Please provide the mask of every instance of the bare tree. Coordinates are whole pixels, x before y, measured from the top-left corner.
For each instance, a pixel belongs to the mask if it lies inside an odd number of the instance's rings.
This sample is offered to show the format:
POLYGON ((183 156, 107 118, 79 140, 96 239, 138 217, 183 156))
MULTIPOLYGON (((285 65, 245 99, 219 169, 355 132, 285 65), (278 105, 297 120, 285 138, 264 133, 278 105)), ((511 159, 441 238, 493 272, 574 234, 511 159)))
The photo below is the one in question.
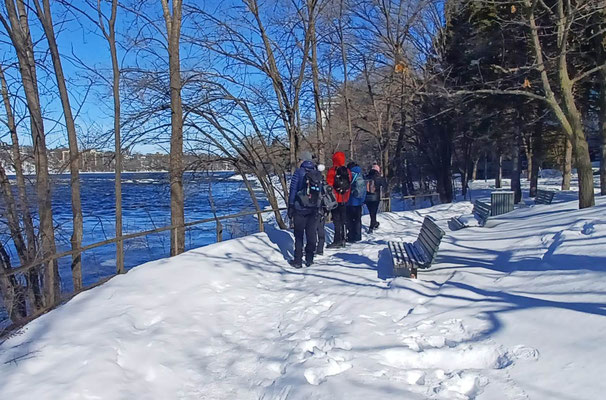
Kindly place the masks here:
MULTIPOLYGON (((20 260, 22 264, 28 264, 35 260, 37 251, 37 240, 33 220, 29 208, 29 201, 27 197, 25 175, 23 169, 23 164, 17 131, 17 127, 8 91, 8 87, 3 69, 0 66, 0 80, 3 102, 6 114, 6 123, 10 133, 12 143, 11 148, 18 192, 18 205, 25 232, 25 245, 23 249, 24 254, 20 255, 20 260)), ((31 307, 34 312, 38 311, 42 306, 42 301, 39 283, 38 269, 32 269, 27 273, 28 285, 28 291, 30 298, 31 307)), ((13 231, 13 242, 17 237, 17 243, 19 239, 13 231)), ((7 204, 11 202, 11 198, 5 198, 7 204)), ((17 250, 21 247, 16 244, 17 250)))
MULTIPOLYGON (((116 32, 115 26, 117 18, 118 4, 118 0, 111 0, 111 13, 106 25, 101 6, 101 1, 97 0, 98 24, 109 46, 112 66, 112 90, 114 106, 114 142, 115 164, 115 229, 117 237, 122 236, 122 187, 121 183, 122 163, 121 124, 120 74, 119 64, 117 51, 116 32)), ((116 244, 116 263, 117 273, 124 273, 124 242, 119 240, 116 244)))
POLYGON ((170 88, 171 124, 170 155, 170 165, 171 211, 171 225, 175 226, 171 236, 171 254, 176 255, 181 253, 185 250, 184 205, 183 174, 183 113, 181 93, 182 87, 180 57, 180 44, 182 17, 182 0, 162 0, 163 15, 166 27, 166 36, 169 61, 170 88))
MULTIPOLYGON (((17 55, 20 73, 29 113, 36 171, 37 198, 40 222, 40 240, 43 259, 56 253, 55 237, 54 233, 47 151, 36 69, 36 61, 34 57, 34 48, 30 30, 26 6, 23 0, 5 0, 7 16, 0 15, 0 20, 9 37, 17 55)), ((45 307, 49 307, 57 303, 60 297, 60 284, 57 265, 56 261, 51 261, 46 265, 44 277, 45 307)))
MULTIPOLYGON (((80 194, 79 159, 78 143, 76 129, 63 69, 55 34, 49 0, 33 0, 38 18, 44 30, 51 56, 63 111, 68 140, 70 159, 69 164, 70 176, 72 218, 73 227, 71 241, 72 250, 78 250, 81 246, 83 234, 83 225, 82 208, 80 194)), ((74 290, 79 291, 82 287, 82 275, 81 254, 75 252, 72 256, 72 265, 71 265, 74 290)))
POLYGON ((342 61, 343 75, 343 99, 347 124, 347 130, 349 142, 349 150, 350 158, 355 159, 354 136, 352 125, 351 108, 349 93, 349 81, 348 50, 346 44, 346 34, 344 20, 346 18, 345 9, 345 0, 340 0, 339 5, 339 15, 337 19, 337 33, 339 40, 339 47, 342 61))

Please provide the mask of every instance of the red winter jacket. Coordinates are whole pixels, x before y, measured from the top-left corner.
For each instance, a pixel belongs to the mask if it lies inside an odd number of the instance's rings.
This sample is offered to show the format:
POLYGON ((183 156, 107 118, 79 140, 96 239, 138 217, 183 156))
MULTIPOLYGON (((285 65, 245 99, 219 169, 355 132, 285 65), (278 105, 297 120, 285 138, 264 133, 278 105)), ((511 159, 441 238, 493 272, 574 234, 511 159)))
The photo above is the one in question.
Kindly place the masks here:
MULTIPOLYGON (((342 152, 336 152, 332 158, 333 166, 328 171, 326 180, 329 185, 334 186, 335 177, 336 173, 336 169, 342 166, 345 166, 345 154, 342 152)), ((337 202, 342 203, 348 202, 350 195, 350 189, 346 193, 342 194, 335 192, 337 202)), ((349 177, 350 183, 352 178, 351 171, 348 170, 349 177)))

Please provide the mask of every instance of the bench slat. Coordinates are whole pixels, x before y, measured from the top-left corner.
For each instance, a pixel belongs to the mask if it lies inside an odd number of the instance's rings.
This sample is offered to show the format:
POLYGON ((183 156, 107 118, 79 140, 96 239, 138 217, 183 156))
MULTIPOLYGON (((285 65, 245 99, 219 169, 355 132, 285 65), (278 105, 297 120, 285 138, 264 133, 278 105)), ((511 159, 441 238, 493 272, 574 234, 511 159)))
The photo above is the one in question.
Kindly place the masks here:
POLYGON ((422 249, 420 249, 418 245, 412 245, 412 250, 413 252, 416 256, 419 261, 418 263, 420 268, 426 268, 430 266, 431 264, 431 258, 425 253, 424 253, 422 249))
POLYGON ((418 261, 416 256, 412 250, 412 245, 409 243, 405 243, 404 246, 408 260, 410 260, 411 265, 418 264, 418 261))
POLYGON ((428 223, 423 225, 421 231, 421 233, 425 234, 434 242, 438 244, 439 244, 440 241, 444 233, 435 223, 428 222, 428 223))
POLYGON ((426 217, 423 224, 422 229, 423 231, 425 226, 425 230, 435 239, 435 241, 438 245, 445 233, 430 217, 426 217))
POLYGON ((432 243, 430 243, 424 235, 419 235, 417 238, 416 243, 423 247, 423 252, 429 254, 433 253, 433 252, 436 247, 436 245, 432 243))

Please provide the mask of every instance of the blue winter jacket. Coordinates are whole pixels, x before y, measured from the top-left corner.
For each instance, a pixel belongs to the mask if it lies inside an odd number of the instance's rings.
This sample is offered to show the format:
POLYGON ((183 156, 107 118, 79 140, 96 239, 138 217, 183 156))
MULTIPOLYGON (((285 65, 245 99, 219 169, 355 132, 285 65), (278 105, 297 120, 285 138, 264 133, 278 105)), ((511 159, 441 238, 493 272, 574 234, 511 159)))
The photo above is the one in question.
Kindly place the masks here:
POLYGON ((366 195, 365 194, 366 185, 364 182, 364 192, 362 198, 353 198, 353 187, 354 183, 353 183, 355 179, 360 179, 365 182, 363 174, 360 166, 355 166, 351 168, 352 180, 352 193, 347 204, 349 206, 362 206, 364 203, 366 195))
POLYGON ((299 213, 304 213, 306 214, 314 211, 307 208, 303 207, 300 203, 295 201, 297 193, 304 188, 305 182, 305 175, 307 171, 315 170, 316 168, 315 164, 311 161, 304 161, 301 165, 295 172, 292 177, 290 182, 289 195, 289 202, 288 200, 289 207, 294 207, 295 211, 299 213))

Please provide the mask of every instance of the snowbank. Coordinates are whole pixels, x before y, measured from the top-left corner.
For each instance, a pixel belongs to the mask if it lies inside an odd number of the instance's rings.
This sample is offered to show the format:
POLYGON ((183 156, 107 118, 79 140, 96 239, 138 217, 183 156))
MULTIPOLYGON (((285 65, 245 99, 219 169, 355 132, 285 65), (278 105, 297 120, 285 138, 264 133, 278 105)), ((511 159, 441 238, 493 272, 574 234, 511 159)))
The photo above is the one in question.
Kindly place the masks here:
POLYGON ((36 320, 0 346, 0 399, 134 399, 475 399, 599 399, 606 390, 603 374, 606 355, 606 226, 606 199, 598 198, 598 207, 578 211, 575 201, 521 209, 492 220, 490 228, 470 227, 453 233, 446 228, 449 217, 470 212, 472 205, 464 202, 415 211, 380 214, 380 230, 348 248, 330 252, 309 269, 292 270, 284 259, 292 254, 292 235, 286 232, 274 230, 193 250, 177 257, 144 264, 102 286, 79 295, 65 305, 36 320), (417 280, 393 278, 386 240, 414 240, 426 214, 433 216, 446 231, 436 263, 417 280))

